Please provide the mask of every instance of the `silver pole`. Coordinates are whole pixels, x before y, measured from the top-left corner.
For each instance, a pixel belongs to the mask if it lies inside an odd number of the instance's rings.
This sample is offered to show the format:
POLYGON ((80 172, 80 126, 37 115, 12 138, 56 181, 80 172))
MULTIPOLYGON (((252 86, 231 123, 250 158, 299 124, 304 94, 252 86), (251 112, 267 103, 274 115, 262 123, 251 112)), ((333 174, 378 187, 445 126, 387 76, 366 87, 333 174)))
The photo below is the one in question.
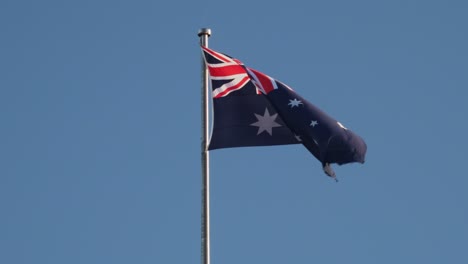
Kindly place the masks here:
MULTIPOLYGON (((202 99, 202 128, 201 151, 202 173, 202 221, 201 225, 202 247, 202 264, 210 264, 210 232, 209 189, 209 155, 208 148, 209 126, 208 122, 209 118, 209 107, 208 103, 209 97, 209 82, 208 73, 203 57, 202 60, 202 87, 201 91, 202 99)), ((211 34, 211 30, 208 28, 202 28, 198 31, 198 35, 200 38, 200 45, 208 48, 208 39, 211 34)))

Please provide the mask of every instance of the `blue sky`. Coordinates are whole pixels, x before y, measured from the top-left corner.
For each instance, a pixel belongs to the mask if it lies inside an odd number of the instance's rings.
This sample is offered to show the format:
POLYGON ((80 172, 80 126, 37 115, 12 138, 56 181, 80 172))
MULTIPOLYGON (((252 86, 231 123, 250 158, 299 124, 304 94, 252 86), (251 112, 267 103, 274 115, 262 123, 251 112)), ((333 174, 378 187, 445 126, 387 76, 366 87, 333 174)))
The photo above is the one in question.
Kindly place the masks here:
POLYGON ((368 146, 367 163, 334 167, 341 181, 336 183, 324 175, 319 163, 300 145, 218 150, 211 152, 212 263, 360 263, 468 263, 468 181, 466 175, 468 73, 468 4, 463 1, 289 1, 166 1, 6 1, 0 3, 0 243, 0 263, 18 264, 29 263, 200 263, 201 174, 200 169, 200 54, 197 32, 200 27, 211 27, 210 47, 234 56, 248 65, 282 81, 364 138, 368 146))

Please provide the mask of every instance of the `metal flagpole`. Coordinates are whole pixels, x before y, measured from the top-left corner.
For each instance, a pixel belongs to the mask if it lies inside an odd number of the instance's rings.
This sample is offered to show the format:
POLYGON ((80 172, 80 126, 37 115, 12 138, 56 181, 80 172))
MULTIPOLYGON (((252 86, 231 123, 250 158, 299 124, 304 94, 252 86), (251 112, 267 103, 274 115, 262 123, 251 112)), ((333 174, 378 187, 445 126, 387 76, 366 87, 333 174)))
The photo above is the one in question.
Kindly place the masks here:
MULTIPOLYGON (((209 126, 208 119, 209 121, 209 107, 208 103, 209 97, 209 83, 208 72, 203 57, 202 58, 202 88, 201 92, 202 98, 202 127, 201 150, 202 174, 202 221, 201 225, 202 251, 202 264, 210 264, 210 226, 209 195, 209 155, 208 148, 209 126)), ((201 46, 208 47, 208 39, 211 34, 211 30, 208 28, 201 28, 198 32, 201 46)))

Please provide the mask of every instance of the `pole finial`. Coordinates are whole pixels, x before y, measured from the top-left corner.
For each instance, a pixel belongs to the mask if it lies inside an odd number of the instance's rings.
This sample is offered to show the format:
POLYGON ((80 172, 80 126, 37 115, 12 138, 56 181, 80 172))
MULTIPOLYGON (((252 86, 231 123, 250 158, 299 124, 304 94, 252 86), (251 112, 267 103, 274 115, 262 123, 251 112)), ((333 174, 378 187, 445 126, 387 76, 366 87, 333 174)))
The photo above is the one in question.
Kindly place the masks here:
POLYGON ((207 35, 209 37, 211 34, 211 29, 207 28, 201 28, 200 30, 199 28, 198 35, 199 37, 203 35, 207 35))

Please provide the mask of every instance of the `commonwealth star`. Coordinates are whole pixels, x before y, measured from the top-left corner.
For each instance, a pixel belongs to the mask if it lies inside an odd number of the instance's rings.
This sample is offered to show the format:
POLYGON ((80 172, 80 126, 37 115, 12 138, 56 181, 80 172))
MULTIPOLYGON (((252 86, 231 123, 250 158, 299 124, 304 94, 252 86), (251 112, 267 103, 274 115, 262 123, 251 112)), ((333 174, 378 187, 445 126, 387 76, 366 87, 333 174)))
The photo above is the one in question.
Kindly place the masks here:
POLYGON ((265 131, 271 136, 272 136, 272 128, 277 127, 281 127, 281 125, 276 122, 275 121, 278 115, 277 113, 272 115, 270 115, 270 114, 267 108, 266 108, 263 116, 256 114, 255 115, 258 121, 254 123, 251 124, 251 126, 255 126, 259 128, 258 129, 257 135, 258 135, 265 131))

